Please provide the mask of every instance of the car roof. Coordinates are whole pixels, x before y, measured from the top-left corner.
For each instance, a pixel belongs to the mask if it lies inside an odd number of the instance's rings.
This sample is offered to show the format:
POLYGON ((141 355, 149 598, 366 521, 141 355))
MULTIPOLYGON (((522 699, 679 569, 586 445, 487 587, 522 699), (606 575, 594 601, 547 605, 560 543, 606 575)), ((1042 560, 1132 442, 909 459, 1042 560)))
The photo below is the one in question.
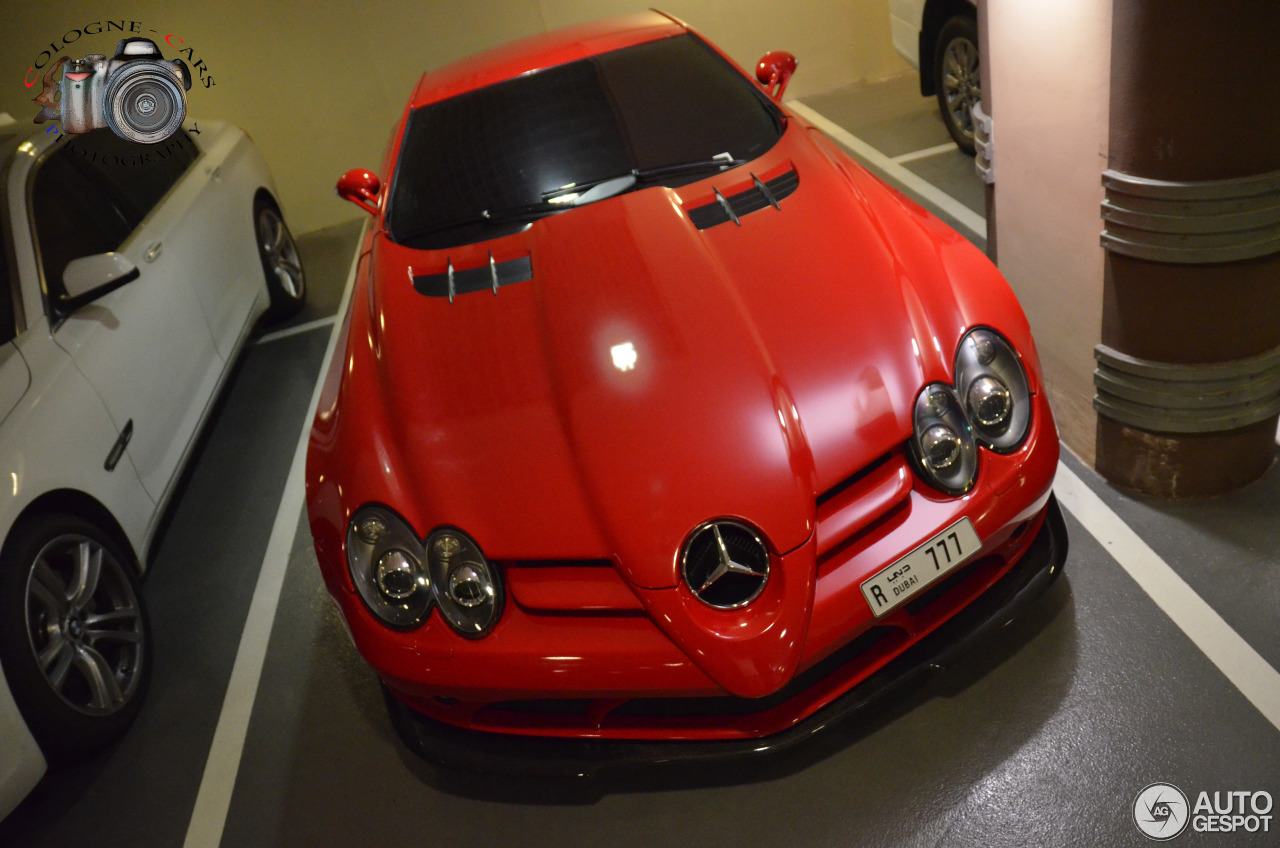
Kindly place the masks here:
POLYGON ((533 71, 632 45, 685 33, 688 28, 683 22, 662 12, 652 10, 639 14, 572 26, 534 35, 475 54, 469 57, 423 74, 410 101, 410 108, 416 108, 533 71))

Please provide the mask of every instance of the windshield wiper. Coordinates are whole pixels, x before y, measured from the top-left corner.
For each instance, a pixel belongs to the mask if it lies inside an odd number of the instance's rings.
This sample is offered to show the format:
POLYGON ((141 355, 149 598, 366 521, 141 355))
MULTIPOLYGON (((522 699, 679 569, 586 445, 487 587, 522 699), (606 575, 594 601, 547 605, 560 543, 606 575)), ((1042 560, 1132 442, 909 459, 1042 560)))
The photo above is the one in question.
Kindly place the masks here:
POLYGON ((690 175, 706 171, 720 171, 743 164, 747 161, 734 158, 725 151, 713 157, 641 169, 633 169, 626 173, 568 185, 541 193, 545 202, 566 206, 579 206, 619 194, 631 188, 637 183, 672 176, 690 175))
POLYGON ((723 170, 745 164, 747 160, 734 158, 729 153, 724 152, 710 158, 671 164, 644 169, 633 170, 632 174, 639 180, 647 180, 670 176, 685 175, 699 173, 704 171, 723 170))
POLYGON ((709 158, 670 164, 643 169, 633 169, 627 173, 569 185, 543 192, 541 201, 495 210, 483 210, 476 215, 431 225, 397 236, 397 241, 406 242, 446 230, 483 224, 502 224, 533 220, 561 210, 590 203, 625 192, 638 183, 671 176, 691 175, 705 171, 718 171, 744 164, 748 160, 738 160, 726 152, 709 158))

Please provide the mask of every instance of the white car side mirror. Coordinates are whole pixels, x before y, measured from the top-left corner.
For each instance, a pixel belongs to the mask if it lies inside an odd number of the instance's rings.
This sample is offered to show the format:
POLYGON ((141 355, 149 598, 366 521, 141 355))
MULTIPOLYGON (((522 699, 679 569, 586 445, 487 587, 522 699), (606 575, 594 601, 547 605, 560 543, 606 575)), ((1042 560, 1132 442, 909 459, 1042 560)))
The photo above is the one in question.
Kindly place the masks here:
POLYGON ((136 278, 138 271, 135 265, 122 255, 114 252, 108 252, 75 259, 68 263, 63 274, 63 284, 66 298, 76 300, 103 286, 120 282, 120 278, 133 274, 130 279, 136 278))
POLYGON ((74 259, 68 263, 63 273, 63 284, 64 292, 57 300, 56 307, 59 317, 66 317, 85 304, 137 278, 139 274, 137 267, 123 255, 113 252, 107 252, 74 259))

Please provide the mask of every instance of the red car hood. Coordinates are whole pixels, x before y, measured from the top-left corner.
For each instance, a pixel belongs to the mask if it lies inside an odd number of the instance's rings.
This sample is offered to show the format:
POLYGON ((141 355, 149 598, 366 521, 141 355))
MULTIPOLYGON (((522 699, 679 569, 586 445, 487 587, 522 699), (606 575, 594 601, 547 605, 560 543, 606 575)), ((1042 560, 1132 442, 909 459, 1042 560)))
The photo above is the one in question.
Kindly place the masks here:
MULTIPOLYGON (((375 236, 366 315, 353 317, 344 408, 367 405, 357 416, 377 479, 362 493, 396 506, 422 535, 445 523, 465 529, 491 559, 611 558, 631 585, 649 590, 678 585, 680 546, 694 527, 714 517, 737 517, 759 528, 776 555, 801 547, 813 533, 816 497, 909 437, 911 404, 925 381, 949 379, 949 363, 976 297, 1011 297, 1006 287, 964 295, 950 278, 983 267, 981 254, 863 173, 837 164, 795 124, 764 159, 677 190, 651 187, 540 219, 521 234, 445 251, 416 251, 375 236), (751 170, 767 178, 794 167, 800 184, 782 203, 700 231, 684 211, 752 186, 751 170), (410 277, 488 265, 490 250, 496 263, 529 256, 533 280, 448 298, 419 295, 410 277)), ((717 641, 683 624, 664 624, 651 599, 673 593, 639 592, 656 622, 724 686, 742 695, 774 691, 794 673, 812 600, 813 574, 790 575, 785 599, 748 629, 777 647, 756 652, 768 669, 727 656, 720 663, 694 643, 717 641)))
MULTIPOLYGON (((800 185, 782 204, 700 231, 682 210, 712 197, 713 184, 727 195, 752 184, 748 166, 678 191, 658 188, 634 192, 539 220, 518 236, 447 251, 414 251, 380 238, 375 241, 377 374, 395 411, 386 417, 402 469, 429 494, 431 523, 454 523, 475 535, 490 557, 537 557, 542 541, 530 545, 522 526, 559 507, 584 519, 545 554, 613 556, 631 583, 652 589, 677 583, 676 552, 691 529, 712 517, 735 516, 760 527, 776 554, 796 548, 812 533, 815 496, 909 437, 911 402, 926 379, 943 379, 963 321, 940 333, 860 192, 815 151, 807 162, 764 164, 774 170, 797 167, 800 185), (489 249, 498 262, 529 256, 533 281, 448 298, 419 295, 408 277, 487 265, 489 249)), ((930 287, 930 306, 956 312, 946 285, 930 287)))

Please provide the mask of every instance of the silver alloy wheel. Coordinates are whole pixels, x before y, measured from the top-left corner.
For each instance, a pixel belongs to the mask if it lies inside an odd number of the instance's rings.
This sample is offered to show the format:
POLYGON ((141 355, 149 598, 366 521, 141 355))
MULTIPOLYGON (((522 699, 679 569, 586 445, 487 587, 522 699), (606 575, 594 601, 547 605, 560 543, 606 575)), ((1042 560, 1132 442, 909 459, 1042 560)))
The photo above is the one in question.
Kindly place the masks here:
POLYGON ((979 57, 977 45, 965 37, 955 37, 944 47, 941 81, 947 109, 953 124, 971 144, 974 137, 972 110, 981 100, 981 89, 979 73, 979 57))
POLYGON ((79 712, 92 716, 108 716, 121 710, 135 694, 142 679, 145 662, 145 627, 139 601, 121 563, 100 542, 77 533, 56 536, 42 547, 32 563, 27 577, 25 604, 27 634, 40 671, 61 700, 79 712))
POLYGON ((274 275, 280 291, 291 300, 299 302, 305 295, 305 279, 295 243, 287 227, 278 212, 270 206, 263 206, 258 213, 257 222, 258 242, 268 273, 274 275))

